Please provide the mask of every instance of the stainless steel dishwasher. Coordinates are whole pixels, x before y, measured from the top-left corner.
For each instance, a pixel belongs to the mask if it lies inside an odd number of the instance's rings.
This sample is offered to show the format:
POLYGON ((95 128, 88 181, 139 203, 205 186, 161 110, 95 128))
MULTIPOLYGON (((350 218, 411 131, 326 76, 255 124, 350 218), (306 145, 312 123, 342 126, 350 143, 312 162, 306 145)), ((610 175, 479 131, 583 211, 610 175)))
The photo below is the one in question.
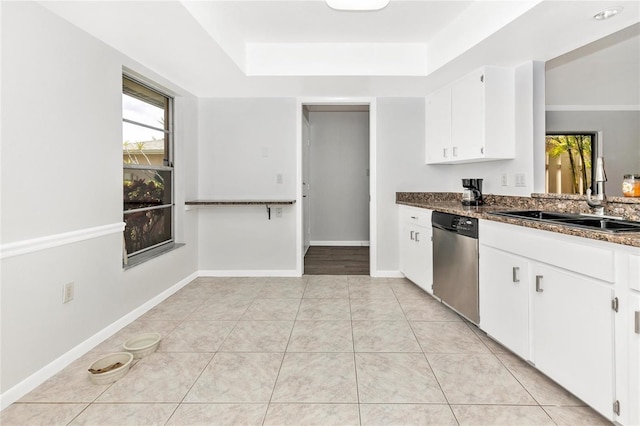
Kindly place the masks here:
POLYGON ((433 294, 438 297, 446 304, 475 324, 479 324, 479 297, 478 282, 479 278, 478 261, 478 219, 438 212, 433 212, 432 216, 433 236, 433 294))

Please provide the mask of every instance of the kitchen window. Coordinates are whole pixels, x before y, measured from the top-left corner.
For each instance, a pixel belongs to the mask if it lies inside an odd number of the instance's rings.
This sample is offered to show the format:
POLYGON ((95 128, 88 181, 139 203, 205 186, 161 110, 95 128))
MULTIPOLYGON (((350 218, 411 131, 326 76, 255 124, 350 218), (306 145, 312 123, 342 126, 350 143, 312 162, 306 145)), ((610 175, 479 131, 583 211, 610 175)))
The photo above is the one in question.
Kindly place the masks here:
POLYGON ((131 260, 144 258, 164 249, 174 241, 173 221, 174 213, 173 186, 174 174, 172 157, 173 151, 173 98, 147 84, 124 75, 122 80, 123 140, 122 145, 123 167, 123 216, 125 224, 124 237, 124 265, 129 264, 131 260))
POLYGON ((595 190, 592 186, 594 171, 592 167, 597 156, 597 134, 589 132, 555 132, 546 134, 546 144, 545 148, 546 154, 546 192, 551 193, 574 194, 585 194, 587 189, 595 190))

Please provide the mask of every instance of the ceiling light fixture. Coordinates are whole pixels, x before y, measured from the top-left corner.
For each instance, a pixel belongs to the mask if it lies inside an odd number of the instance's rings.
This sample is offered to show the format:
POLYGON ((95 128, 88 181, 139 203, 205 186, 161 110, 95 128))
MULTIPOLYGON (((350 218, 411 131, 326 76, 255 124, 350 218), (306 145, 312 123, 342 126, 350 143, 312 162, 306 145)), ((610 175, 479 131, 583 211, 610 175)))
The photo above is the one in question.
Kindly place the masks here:
POLYGON ((327 5, 331 8, 335 10, 344 11, 372 11, 379 10, 385 8, 389 4, 389 0, 326 0, 327 5))
POLYGON ((621 7, 616 7, 618 8, 613 8, 602 11, 593 16, 594 19, 600 21, 608 19, 616 15, 621 12, 623 8, 621 7))

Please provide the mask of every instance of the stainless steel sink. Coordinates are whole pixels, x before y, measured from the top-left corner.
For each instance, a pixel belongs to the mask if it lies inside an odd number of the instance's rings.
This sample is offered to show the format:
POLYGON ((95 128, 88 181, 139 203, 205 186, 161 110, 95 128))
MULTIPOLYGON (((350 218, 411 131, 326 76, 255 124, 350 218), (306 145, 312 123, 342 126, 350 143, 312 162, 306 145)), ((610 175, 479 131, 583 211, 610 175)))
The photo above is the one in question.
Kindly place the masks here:
POLYGON ((524 219, 541 220, 567 219, 576 218, 580 218, 579 214, 565 213, 551 212, 535 210, 528 210, 524 211, 515 211, 495 212, 489 213, 491 214, 503 216, 515 217, 524 219))
POLYGON ((594 217, 578 214, 550 212, 535 210, 527 210, 525 211, 503 211, 488 213, 493 215, 516 218, 580 228, 612 233, 635 232, 640 232, 640 222, 619 219, 594 217))

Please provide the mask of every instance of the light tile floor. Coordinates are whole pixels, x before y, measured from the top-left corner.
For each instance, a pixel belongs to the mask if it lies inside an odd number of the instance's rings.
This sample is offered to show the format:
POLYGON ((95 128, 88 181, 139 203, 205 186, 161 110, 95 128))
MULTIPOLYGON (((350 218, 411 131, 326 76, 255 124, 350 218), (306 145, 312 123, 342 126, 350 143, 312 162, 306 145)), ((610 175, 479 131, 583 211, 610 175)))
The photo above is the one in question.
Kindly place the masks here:
POLYGON ((601 416, 405 279, 376 279, 359 276, 306 276, 302 278, 199 278, 79 359, 0 414, 2 426, 17 425, 408 425, 585 425, 610 424, 601 416), (87 373, 88 364, 103 354, 120 350, 123 341, 145 331, 158 331, 163 337, 159 351, 135 363, 127 375, 113 385, 97 386, 90 383, 87 373))

